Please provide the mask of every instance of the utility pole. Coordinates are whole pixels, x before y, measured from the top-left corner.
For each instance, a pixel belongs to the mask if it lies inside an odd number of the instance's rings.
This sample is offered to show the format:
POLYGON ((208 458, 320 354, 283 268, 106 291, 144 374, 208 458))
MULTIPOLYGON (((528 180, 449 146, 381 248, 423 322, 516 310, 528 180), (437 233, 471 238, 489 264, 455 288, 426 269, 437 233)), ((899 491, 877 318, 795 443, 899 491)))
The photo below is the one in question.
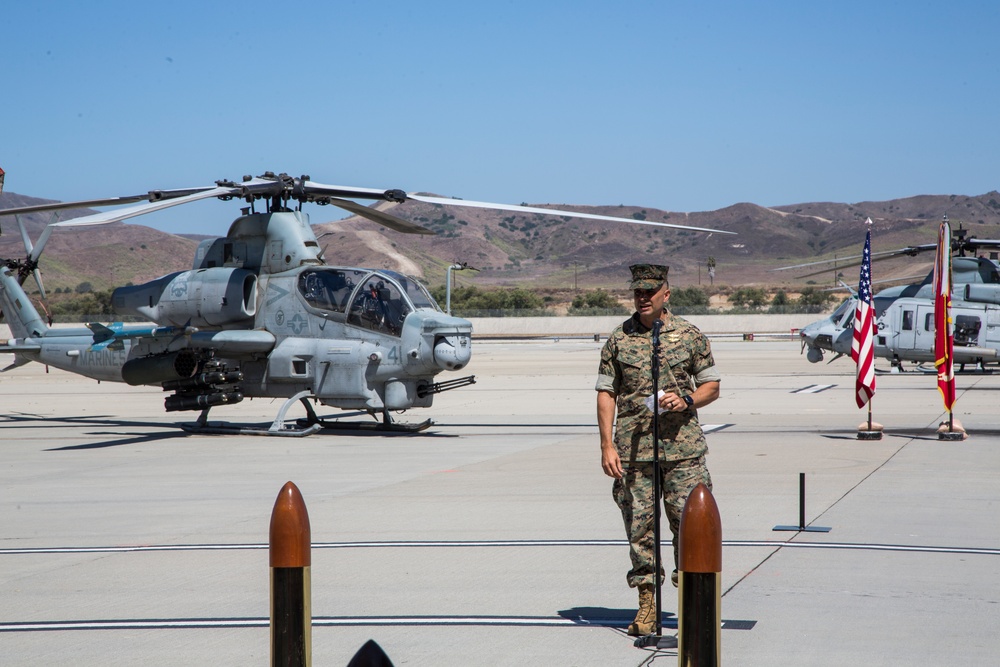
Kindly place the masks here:
POLYGON ((479 269, 469 266, 467 262, 456 263, 449 266, 446 272, 446 306, 445 310, 448 315, 451 315, 451 301, 452 279, 452 270, 468 270, 479 271, 479 269))

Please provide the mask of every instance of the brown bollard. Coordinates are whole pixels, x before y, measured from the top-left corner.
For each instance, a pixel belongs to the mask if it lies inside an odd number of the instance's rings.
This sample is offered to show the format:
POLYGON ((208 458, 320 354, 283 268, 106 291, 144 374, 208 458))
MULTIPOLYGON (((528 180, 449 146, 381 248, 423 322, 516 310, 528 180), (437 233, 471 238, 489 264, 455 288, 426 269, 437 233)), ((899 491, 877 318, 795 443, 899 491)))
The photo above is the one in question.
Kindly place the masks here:
POLYGON ((289 480, 279 492, 272 511, 269 534, 269 560, 271 571, 271 667, 308 667, 311 663, 311 533, 308 515, 304 501, 296 485, 289 480))
POLYGON ((715 499, 705 484, 698 484, 688 497, 682 515, 678 537, 679 600, 678 607, 678 664, 682 667, 718 667, 721 663, 721 601, 722 533, 721 519, 715 499))

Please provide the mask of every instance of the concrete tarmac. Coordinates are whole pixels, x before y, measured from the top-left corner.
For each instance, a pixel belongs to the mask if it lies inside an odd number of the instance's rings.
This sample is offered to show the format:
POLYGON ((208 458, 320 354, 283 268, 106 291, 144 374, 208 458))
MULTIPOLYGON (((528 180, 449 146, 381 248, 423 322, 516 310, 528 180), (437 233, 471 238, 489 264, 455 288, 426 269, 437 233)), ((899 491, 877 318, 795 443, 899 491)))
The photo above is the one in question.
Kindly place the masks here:
MULTIPOLYGON (((31 363, 0 376, 0 663, 12 665, 261 665, 269 663, 267 536, 271 509, 284 482, 294 481, 304 496, 312 526, 313 665, 345 665, 366 640, 375 639, 396 665, 675 665, 676 650, 636 649, 625 631, 638 597, 624 582, 629 560, 621 521, 599 463, 593 388, 600 344, 587 339, 525 342, 477 341, 471 366, 478 384, 437 396, 433 408, 401 415, 403 422, 434 418, 435 426, 419 435, 320 434, 303 439, 188 435, 175 425, 197 413, 163 413, 161 391, 87 380, 31 363)), ((852 363, 808 364, 794 341, 712 342, 723 379, 721 399, 700 412, 709 429, 709 462, 723 526, 722 662, 738 666, 997 664, 1000 591, 1000 422, 996 407, 1000 375, 959 376, 956 413, 971 435, 963 442, 939 442, 934 430, 945 417, 933 374, 879 375, 874 417, 887 427, 882 441, 858 441, 855 432, 867 414, 855 407, 852 363), (799 473, 806 473, 806 522, 831 532, 774 532, 774 525, 799 523, 799 473)), ((259 399, 212 411, 213 420, 270 423, 281 403, 259 399)), ((665 630, 675 624, 676 592, 664 588, 665 630)))

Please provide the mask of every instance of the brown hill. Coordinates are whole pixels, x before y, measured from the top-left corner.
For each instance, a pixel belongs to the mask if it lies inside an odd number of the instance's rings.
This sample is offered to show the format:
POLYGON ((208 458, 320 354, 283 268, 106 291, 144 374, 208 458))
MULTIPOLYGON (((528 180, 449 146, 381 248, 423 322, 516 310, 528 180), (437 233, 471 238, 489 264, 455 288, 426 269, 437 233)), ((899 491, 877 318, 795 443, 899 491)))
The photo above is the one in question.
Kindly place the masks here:
MULTIPOLYGON (((943 214, 981 237, 1000 236, 1000 194, 993 192, 977 197, 953 196, 923 196, 885 202, 803 204, 768 208, 745 202, 712 212, 676 213, 634 206, 581 207, 562 205, 583 212, 733 231, 738 235, 714 234, 620 223, 580 220, 556 215, 520 214, 459 207, 445 208, 411 201, 394 208, 392 213, 436 230, 436 237, 402 236, 356 217, 318 225, 328 260, 412 271, 412 261, 431 284, 441 284, 447 264, 459 260, 481 269, 474 279, 477 284, 552 286, 617 287, 624 283, 628 263, 653 262, 670 264, 673 281, 682 285, 708 282, 706 260, 713 256, 717 263, 717 284, 801 285, 826 278, 796 279, 805 272, 771 272, 775 267, 860 254, 866 218, 872 217, 876 250, 933 242, 943 214)), ((933 258, 903 258, 879 270, 880 277, 900 277, 926 270, 933 258)))
MULTIPOLYGON (((421 276, 431 285, 443 284, 447 265, 459 260, 482 270, 459 274, 463 281, 484 285, 518 285, 559 289, 601 287, 622 291, 630 262, 669 263, 673 285, 709 284, 705 261, 712 256, 717 261, 716 285, 800 286, 809 283, 830 284, 836 272, 799 280, 800 272, 771 272, 779 266, 858 254, 863 243, 864 219, 872 217, 875 251, 934 241, 938 223, 944 214, 981 238, 1000 236, 1000 193, 995 191, 979 196, 927 195, 889 201, 846 204, 823 202, 771 207, 742 203, 711 212, 679 213, 638 206, 559 206, 590 213, 734 231, 738 235, 712 234, 643 225, 580 220, 557 215, 526 214, 408 202, 392 209, 392 213, 436 230, 437 236, 402 235, 355 216, 336 222, 321 222, 325 209, 310 209, 327 261, 334 264, 394 269, 421 276)), ((190 266, 197 241, 135 224, 118 223, 97 227, 61 230, 53 234, 41 262, 47 289, 71 288, 88 281, 97 289, 142 281, 190 266)), ((894 265, 881 265, 876 277, 898 277, 926 271, 933 258, 897 259, 894 265)), ((25 255, 13 218, 2 218, 0 258, 25 255)), ((7 192, 0 196, 0 208, 23 206, 45 201, 7 192)), ((37 238, 51 215, 37 214, 22 217, 32 239, 37 238)), ((63 212, 60 219, 87 212, 63 212)), ((853 271, 843 272, 849 282, 856 278, 853 271)))

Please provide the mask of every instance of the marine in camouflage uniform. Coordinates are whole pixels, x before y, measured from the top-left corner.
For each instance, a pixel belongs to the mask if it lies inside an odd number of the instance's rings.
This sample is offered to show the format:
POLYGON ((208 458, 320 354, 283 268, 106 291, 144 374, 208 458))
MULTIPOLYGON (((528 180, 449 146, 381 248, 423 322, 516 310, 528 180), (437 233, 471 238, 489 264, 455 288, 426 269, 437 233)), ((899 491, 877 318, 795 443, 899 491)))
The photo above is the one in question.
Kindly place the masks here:
POLYGON ((661 412, 659 421, 661 486, 665 511, 673 537, 675 570, 677 561, 677 534, 685 501, 698 482, 711 488, 711 479, 705 463, 707 445, 695 410, 718 397, 719 380, 708 339, 693 325, 665 310, 668 297, 667 266, 633 265, 632 269, 636 313, 613 331, 602 350, 597 384, 599 425, 601 429, 602 465, 607 475, 614 477, 613 496, 621 511, 630 545, 631 569, 627 575, 628 585, 640 589, 640 612, 628 633, 649 634, 654 614, 649 608, 654 581, 653 415, 644 402, 652 393, 652 321, 662 319, 659 387, 664 393, 660 400, 661 412), (640 623, 646 605, 645 623, 640 623), (616 421, 612 438, 612 421, 616 421))

